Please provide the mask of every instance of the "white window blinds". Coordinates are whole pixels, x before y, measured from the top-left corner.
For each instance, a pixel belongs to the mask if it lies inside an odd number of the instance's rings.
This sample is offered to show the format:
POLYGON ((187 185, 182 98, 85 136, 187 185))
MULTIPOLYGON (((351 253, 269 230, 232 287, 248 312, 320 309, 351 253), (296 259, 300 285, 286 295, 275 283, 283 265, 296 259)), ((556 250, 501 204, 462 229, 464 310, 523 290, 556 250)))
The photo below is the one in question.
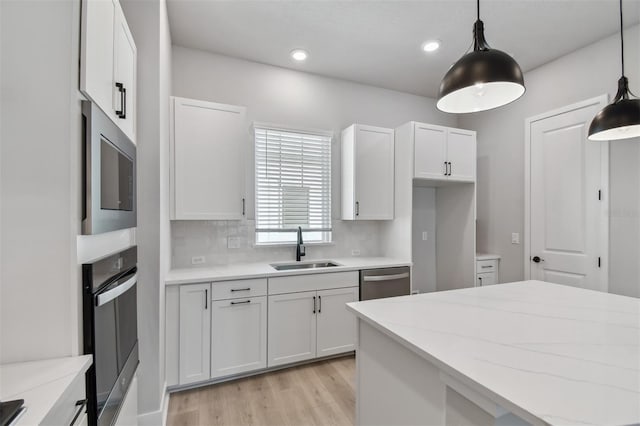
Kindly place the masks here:
POLYGON ((331 135, 327 133, 298 132, 255 125, 256 224, 256 244, 271 244, 295 242, 298 226, 303 228, 304 242, 331 242, 331 135))

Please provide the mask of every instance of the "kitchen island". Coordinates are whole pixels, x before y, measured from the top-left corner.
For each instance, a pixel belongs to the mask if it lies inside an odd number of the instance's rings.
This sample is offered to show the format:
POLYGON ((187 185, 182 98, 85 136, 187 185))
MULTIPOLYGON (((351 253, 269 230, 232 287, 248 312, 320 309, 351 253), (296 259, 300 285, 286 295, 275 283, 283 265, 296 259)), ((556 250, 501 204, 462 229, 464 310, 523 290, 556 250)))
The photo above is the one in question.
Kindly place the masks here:
POLYGON ((359 425, 391 425, 490 424, 503 425, 536 424, 581 425, 614 425, 640 424, 640 300, 538 281, 525 281, 499 285, 351 303, 346 307, 358 317, 358 339, 356 383, 357 393, 356 417, 359 425))

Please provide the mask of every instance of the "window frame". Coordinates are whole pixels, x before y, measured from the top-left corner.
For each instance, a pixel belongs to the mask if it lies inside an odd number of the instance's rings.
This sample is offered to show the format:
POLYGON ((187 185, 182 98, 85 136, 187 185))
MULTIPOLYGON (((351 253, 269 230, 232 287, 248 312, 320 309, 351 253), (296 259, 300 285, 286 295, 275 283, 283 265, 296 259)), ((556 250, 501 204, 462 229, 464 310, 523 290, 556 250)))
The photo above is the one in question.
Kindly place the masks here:
POLYGON ((328 138, 328 164, 329 168, 328 185, 327 193, 329 198, 328 202, 329 210, 327 213, 329 227, 316 230, 312 229, 303 230, 303 239, 305 245, 333 245, 333 219, 332 215, 333 211, 332 205, 333 191, 333 152, 334 132, 326 130, 310 128, 304 128, 278 124, 263 122, 254 122, 252 126, 253 147, 254 157, 253 167, 254 171, 254 207, 255 227, 254 234, 256 247, 289 246, 296 245, 296 239, 294 231, 274 230, 274 233, 293 234, 293 238, 282 241, 270 240, 272 241, 259 241, 259 234, 265 234, 269 231, 261 230, 258 226, 259 218, 258 209, 259 183, 256 129, 268 131, 281 132, 286 132, 328 138), (309 240, 308 236, 310 233, 322 233, 321 239, 309 240))

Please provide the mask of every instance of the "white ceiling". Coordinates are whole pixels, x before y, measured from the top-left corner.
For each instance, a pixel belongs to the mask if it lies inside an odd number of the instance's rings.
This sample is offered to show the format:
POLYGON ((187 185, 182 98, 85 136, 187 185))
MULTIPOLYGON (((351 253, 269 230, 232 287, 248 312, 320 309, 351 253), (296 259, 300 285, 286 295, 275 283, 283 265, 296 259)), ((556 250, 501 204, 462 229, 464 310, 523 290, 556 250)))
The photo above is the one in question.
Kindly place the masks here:
MULTIPOLYGON (((436 96, 440 81, 446 70, 470 47, 475 11, 475 1, 463 0, 431 1, 266 1, 168 0, 169 21, 174 44, 250 60, 432 97, 436 96), (443 45, 436 53, 427 55, 420 50, 424 40, 439 38, 443 45), (294 63, 288 53, 295 48, 303 48, 310 53, 305 63, 294 63)), ((491 46, 510 53, 519 63, 525 72, 616 32, 618 24, 618 0, 482 0, 481 5, 481 18, 485 23, 486 38, 491 46)), ((637 23, 640 16, 640 0, 624 0, 625 27, 637 23)))

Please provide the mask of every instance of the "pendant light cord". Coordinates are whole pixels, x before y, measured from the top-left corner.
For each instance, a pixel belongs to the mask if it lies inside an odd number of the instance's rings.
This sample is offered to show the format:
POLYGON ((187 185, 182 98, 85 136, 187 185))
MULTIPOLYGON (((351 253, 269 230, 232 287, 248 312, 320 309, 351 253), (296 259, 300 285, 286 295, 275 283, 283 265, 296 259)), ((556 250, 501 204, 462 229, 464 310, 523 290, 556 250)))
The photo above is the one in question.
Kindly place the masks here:
POLYGON ((477 20, 480 20, 480 0, 477 0, 477 20))
POLYGON ((624 77, 624 47, 623 26, 623 19, 622 4, 622 0, 619 0, 620 10, 620 30, 621 50, 621 56, 622 74, 624 77))

